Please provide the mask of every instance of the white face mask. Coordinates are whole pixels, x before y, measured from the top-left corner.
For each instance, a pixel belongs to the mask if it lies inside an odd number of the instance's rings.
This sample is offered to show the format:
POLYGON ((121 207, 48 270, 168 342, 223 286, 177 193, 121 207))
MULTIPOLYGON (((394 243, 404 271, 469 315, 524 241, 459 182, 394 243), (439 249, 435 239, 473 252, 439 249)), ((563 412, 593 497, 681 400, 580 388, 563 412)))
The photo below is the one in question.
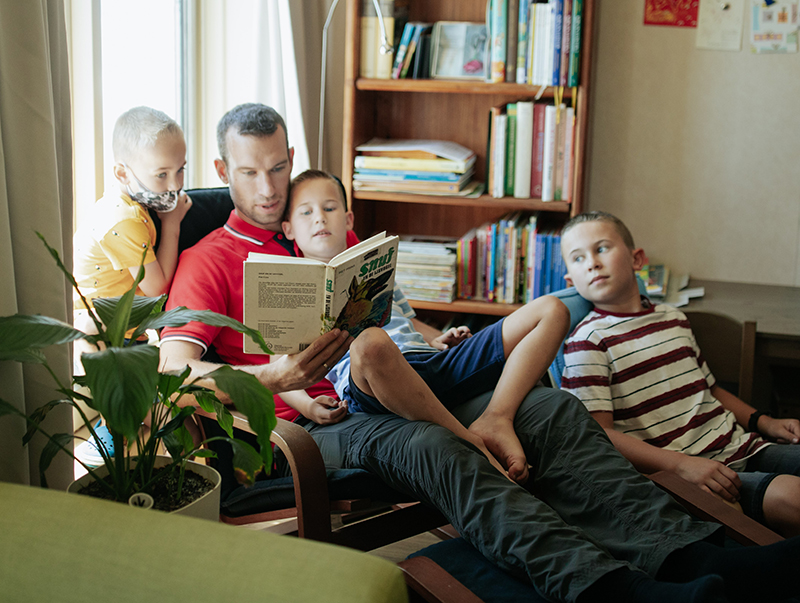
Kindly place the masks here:
POLYGON ((126 184, 126 190, 131 199, 145 207, 152 209, 160 213, 167 213, 175 209, 180 194, 180 190, 174 191, 168 191, 161 193, 154 192, 147 187, 139 180, 128 166, 123 164, 137 183, 141 191, 137 192, 131 191, 130 186, 126 184))

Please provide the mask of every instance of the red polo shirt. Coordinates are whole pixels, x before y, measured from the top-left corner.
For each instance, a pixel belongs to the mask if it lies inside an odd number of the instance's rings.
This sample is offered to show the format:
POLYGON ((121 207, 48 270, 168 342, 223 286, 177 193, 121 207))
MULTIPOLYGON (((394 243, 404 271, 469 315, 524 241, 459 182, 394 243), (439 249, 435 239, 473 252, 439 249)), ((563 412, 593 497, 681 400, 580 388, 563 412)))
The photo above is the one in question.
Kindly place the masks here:
MULTIPOLYGON (((265 230, 249 224, 240 218, 234 209, 225 225, 206 236, 198 243, 181 254, 166 306, 170 309, 180 306, 198 310, 212 310, 242 322, 243 317, 243 262, 251 251, 281 255, 295 255, 294 246, 282 233, 265 230)), ((268 363, 271 356, 243 353, 243 335, 227 327, 223 328, 192 322, 182 327, 164 328, 161 340, 182 340, 197 344, 207 350, 212 344, 222 361, 232 365, 251 365, 268 363)), ((275 395, 276 416, 292 421, 300 414, 275 395)), ((337 396, 331 384, 324 380, 306 391, 313 397, 321 395, 337 396)), ((358 241, 354 233, 348 232, 348 246, 358 241)))

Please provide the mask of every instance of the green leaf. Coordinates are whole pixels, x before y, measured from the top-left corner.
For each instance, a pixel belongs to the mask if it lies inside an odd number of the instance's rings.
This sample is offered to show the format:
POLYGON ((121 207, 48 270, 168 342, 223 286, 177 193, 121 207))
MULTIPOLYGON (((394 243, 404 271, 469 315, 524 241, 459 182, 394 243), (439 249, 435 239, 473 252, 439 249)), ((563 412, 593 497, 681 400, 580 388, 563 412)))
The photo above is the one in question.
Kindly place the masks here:
MULTIPOLYGON (((229 441, 233 449, 233 459, 234 471, 237 482, 246 486, 251 486, 254 484, 256 475, 265 467, 263 459, 263 446, 261 455, 250 445, 238 439, 230 439, 229 441)), ((266 446, 270 451, 271 458, 271 446, 266 446)), ((268 463, 267 467, 272 466, 268 463)))
POLYGON ((191 368, 187 366, 181 371, 169 371, 160 373, 159 378, 158 388, 161 398, 165 400, 170 397, 178 391, 189 376, 191 372, 191 368))
POLYGON ((258 381, 254 375, 233 369, 229 366, 222 366, 205 377, 214 379, 218 388, 227 394, 238 410, 242 412, 247 418, 251 427, 257 435, 257 440, 261 450, 262 457, 267 467, 271 469, 272 451, 269 438, 272 430, 277 423, 272 393, 258 381))
POLYGON ((229 437, 233 438, 233 426, 234 420, 232 415, 225 405, 217 400, 214 401, 214 406, 218 424, 225 432, 229 437))
POLYGON ((259 331, 248 327, 236 320, 209 310, 191 310, 184 307, 179 307, 151 316, 140 325, 140 329, 159 329, 165 327, 175 327, 182 326, 190 322, 199 322, 211 326, 228 327, 248 336, 267 354, 272 354, 259 331))
POLYGON ((20 416, 27 419, 26 415, 15 406, 12 404, 0 398, 0 417, 7 415, 15 415, 20 416))
POLYGON ((62 433, 54 434, 49 437, 48 441, 43 448, 40 456, 39 463, 40 479, 42 487, 47 487, 47 483, 45 473, 56 454, 64 448, 68 448, 74 436, 71 434, 62 433))
POLYGON ((123 435, 130 441, 134 441, 142 422, 155 402, 159 377, 158 369, 159 355, 157 347, 146 345, 123 348, 109 348, 102 351, 83 355, 83 362, 86 372, 86 382, 93 394, 95 407, 106 420, 109 429, 123 435))
POLYGON ((184 448, 183 444, 175 432, 165 435, 162 440, 170 456, 174 459, 178 459, 183 454, 184 448))
MULTIPOLYGON (((166 300, 167 296, 163 295, 159 297, 146 297, 134 295, 132 300, 129 318, 125 331, 136 328, 147 318, 154 312, 160 312, 166 300)), ((111 324, 118 311, 118 307, 121 301, 122 297, 114 297, 112 298, 98 298, 93 300, 94 307, 104 324, 108 325, 111 324)))
POLYGON ((68 324, 52 318, 38 315, 22 315, 18 314, 13 316, 0 317, 0 360, 14 360, 22 362, 43 362, 44 356, 36 350, 59 344, 68 343, 85 337, 84 333, 68 324))
POLYGON ((209 449, 200 449, 193 452, 194 457, 210 458, 217 458, 217 454, 213 451, 209 449))
POLYGON ((75 405, 72 400, 61 399, 51 401, 34 410, 28 417, 28 428, 23 438, 22 445, 26 445, 30 440, 37 430, 41 422, 44 421, 48 413, 57 406, 64 404, 75 405))
POLYGON ((182 407, 172 419, 156 432, 155 437, 158 438, 164 437, 182 426, 186 418, 190 417, 194 412, 194 407, 182 407))
POLYGON ((202 390, 193 392, 195 400, 200 408, 206 412, 211 413, 216 412, 214 404, 217 400, 216 395, 210 390, 206 388, 202 388, 202 390))

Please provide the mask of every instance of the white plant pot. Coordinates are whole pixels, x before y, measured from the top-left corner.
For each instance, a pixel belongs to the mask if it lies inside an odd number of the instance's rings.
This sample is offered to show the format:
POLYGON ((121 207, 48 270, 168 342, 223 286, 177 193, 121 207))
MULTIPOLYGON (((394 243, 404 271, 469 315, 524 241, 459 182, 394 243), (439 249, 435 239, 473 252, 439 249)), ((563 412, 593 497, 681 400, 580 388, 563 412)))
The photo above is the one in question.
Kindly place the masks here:
MULTIPOLYGON (((221 476, 215 469, 203 464, 187 461, 187 469, 210 481, 215 486, 208 492, 188 505, 172 512, 174 514, 207 519, 215 522, 219 521, 219 513, 221 482, 221 476)), ((91 474, 87 474, 72 482, 67 488, 67 492, 76 493, 93 480, 91 474)), ((156 468, 170 464, 171 459, 165 456, 159 456, 156 460, 156 468)), ((108 474, 106 467, 102 466, 94 471, 102 478, 108 474)))

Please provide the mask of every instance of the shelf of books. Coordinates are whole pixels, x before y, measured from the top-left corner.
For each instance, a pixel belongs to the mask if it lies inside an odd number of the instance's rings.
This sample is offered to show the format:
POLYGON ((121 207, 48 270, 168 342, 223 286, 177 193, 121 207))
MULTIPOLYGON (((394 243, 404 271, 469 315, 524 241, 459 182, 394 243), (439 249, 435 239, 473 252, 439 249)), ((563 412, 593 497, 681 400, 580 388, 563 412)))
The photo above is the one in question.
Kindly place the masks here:
POLYGON ((416 309, 503 316, 535 297, 563 287, 563 266, 559 265, 558 230, 566 219, 583 211, 594 4, 595 0, 379 0, 395 54, 380 56, 381 34, 372 0, 347 0, 342 178, 355 214, 355 230, 362 239, 382 230, 410 239, 439 244, 457 257, 454 275, 425 264, 427 260, 410 258, 408 288, 414 288, 415 280, 428 280, 432 290, 411 293, 408 298, 416 309), (490 54, 501 37, 504 55, 490 54))

